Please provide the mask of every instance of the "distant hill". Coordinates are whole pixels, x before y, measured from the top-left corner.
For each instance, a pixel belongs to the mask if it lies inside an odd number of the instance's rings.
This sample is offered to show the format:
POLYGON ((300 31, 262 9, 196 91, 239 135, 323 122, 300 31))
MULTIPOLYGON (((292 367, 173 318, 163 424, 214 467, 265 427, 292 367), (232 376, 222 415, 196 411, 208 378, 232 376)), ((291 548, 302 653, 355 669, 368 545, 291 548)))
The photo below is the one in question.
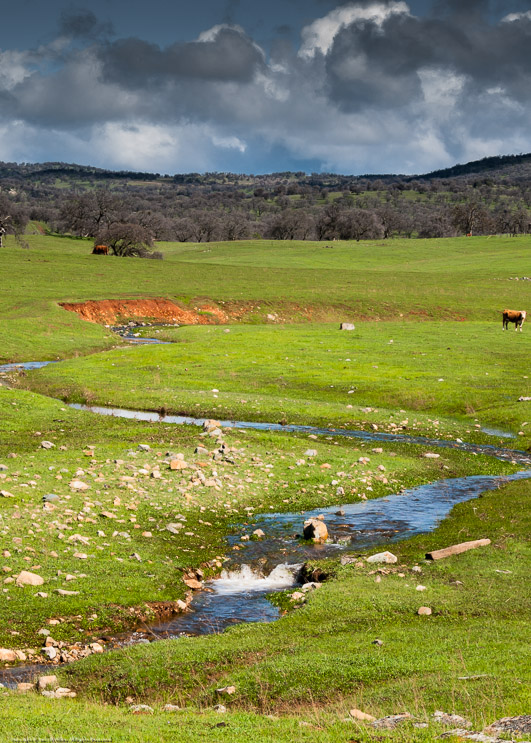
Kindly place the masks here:
POLYGON ((188 173, 162 176, 158 173, 125 170, 117 171, 89 166, 59 162, 31 163, 12 163, 0 162, 0 179, 40 182, 66 181, 74 185, 78 182, 88 181, 99 182, 131 182, 135 181, 206 185, 243 185, 284 183, 288 182, 312 185, 339 186, 349 182, 364 181, 391 183, 424 180, 466 178, 477 176, 485 177, 510 176, 515 179, 531 178, 531 152, 526 154, 493 156, 443 169, 436 170, 425 174, 410 175, 398 174, 365 174, 356 176, 328 173, 281 172, 261 175, 252 175, 229 173, 188 173))
POLYGON ((502 175, 509 174, 514 177, 531 177, 531 153, 525 154, 497 156, 489 157, 463 164, 457 164, 449 168, 434 171, 422 176, 417 176, 424 179, 445 178, 454 178, 462 176, 485 175, 489 174, 496 175, 502 175))

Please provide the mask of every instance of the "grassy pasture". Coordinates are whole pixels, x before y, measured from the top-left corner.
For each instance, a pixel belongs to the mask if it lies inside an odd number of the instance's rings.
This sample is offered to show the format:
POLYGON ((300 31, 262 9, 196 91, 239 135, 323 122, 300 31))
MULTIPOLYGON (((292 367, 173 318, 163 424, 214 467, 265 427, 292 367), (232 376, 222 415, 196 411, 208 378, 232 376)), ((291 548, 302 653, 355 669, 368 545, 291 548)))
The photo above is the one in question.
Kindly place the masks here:
MULTIPOLYGON (((529 331, 501 333, 501 309, 528 307, 530 284, 508 280, 528 272, 528 238, 467 238, 448 240, 345 243, 267 242, 163 245, 163 262, 91 256, 89 241, 29 235, 29 252, 9 244, 2 252, 7 276, 0 299, 1 359, 70 359, 20 379, 30 390, 0 388, 0 464, 0 486, 15 497, 0 497, 0 564, 3 568, 0 607, 0 647, 41 647, 37 632, 52 615, 64 619, 53 631, 57 639, 89 641, 128 624, 128 608, 183 597, 182 570, 225 553, 224 537, 245 517, 246 509, 295 511, 337 503, 336 479, 345 487, 346 499, 382 497, 404 487, 458 475, 514 472, 514 465, 447 449, 437 461, 421 458, 425 448, 386 443, 378 456, 371 453, 371 487, 355 462, 374 445, 323 437, 316 442, 287 433, 229 432, 225 441, 236 448, 235 464, 208 462, 222 483, 219 488, 191 487, 190 478, 168 472, 165 451, 182 452, 192 468, 201 466, 193 450, 202 439, 199 429, 137 423, 76 412, 38 392, 75 400, 222 417, 371 426, 387 430, 498 443, 477 431, 477 424, 525 433, 505 445, 529 447, 528 404, 515 401, 529 392, 529 331), (58 307, 60 301, 166 296, 188 305, 201 298, 253 306, 246 325, 190 327, 160 333, 174 345, 112 349, 118 342, 107 329, 83 321, 58 307), (31 568, 43 575, 49 599, 34 596, 37 589, 16 587, 5 578, 31 568), (164 527, 183 514, 188 532, 175 539, 164 527), (296 465, 310 444, 319 450, 315 464, 296 465), (61 496, 53 512, 41 508, 45 492, 61 496), (74 492, 69 484, 74 476, 89 483, 86 493, 74 492), (338 332, 337 320, 355 321, 356 332, 338 332), (262 325, 268 313, 277 313, 286 325, 262 325), (286 324, 313 316, 334 324, 286 324), (88 548, 67 540, 74 533, 89 537, 88 548), (151 444, 151 452, 130 455, 140 442, 151 444), (56 596, 58 587, 79 590, 77 596, 56 596), (375 473, 379 463, 386 467, 387 484, 375 473), (86 561, 74 556, 75 549, 90 553, 86 561), (52 451, 41 448, 42 439, 56 444, 52 451)), ((197 740, 228 741, 434 741, 442 727, 379 732, 344 718, 354 705, 377 716, 406 710, 425 721, 436 708, 471 716, 476 730, 498 717, 529 711, 529 670, 525 653, 529 630, 529 481, 516 483, 456 508, 434 533, 391 546, 400 564, 378 577, 367 568, 333 565, 334 578, 312 594, 306 604, 272 625, 238 626, 218 636, 157 643, 91 658, 61 671, 62 681, 77 688, 80 699, 58 701, 0 691, 0 723, 7 740, 23 736, 106 736, 113 741, 197 740), (493 545, 431 566, 421 561, 426 550, 488 535, 493 545), (214 689, 233 683, 238 689, 224 717, 209 710, 219 699, 214 689), (136 719, 123 706, 127 697, 155 705, 155 715, 136 719), (165 701, 186 707, 172 717, 160 710, 165 701), (432 617, 416 616, 420 604, 434 608, 432 617)))
MULTIPOLYGON (((338 500, 332 480, 337 477, 353 501, 363 492, 370 497, 384 496, 398 489, 468 472, 468 456, 450 450, 431 463, 420 457, 423 447, 389 446, 373 462, 385 466, 388 484, 375 477, 367 491, 364 474, 354 465, 361 452, 371 447, 353 440, 334 442, 321 437, 316 465, 295 467, 309 443, 307 437, 270 433, 232 431, 226 435, 227 443, 238 448, 235 465, 218 462, 193 454, 197 444, 214 448, 197 427, 138 423, 102 417, 65 408, 60 402, 28 392, 0 389, 0 487, 10 495, 0 498, 0 547, 10 553, 0 559, 5 578, 35 566, 44 579, 48 599, 37 596, 36 589, 5 584, 0 605, 0 647, 32 648, 38 641, 37 632, 51 616, 60 615, 68 619, 53 631, 57 639, 68 641, 114 631, 132 625, 129 607, 145 607, 146 602, 174 601, 184 597, 186 589, 181 579, 183 571, 226 553, 224 537, 246 518, 245 507, 253 507, 257 512, 296 510, 333 504, 338 500), (192 466, 199 462, 206 478, 215 470, 223 487, 191 487, 192 466), (184 473, 170 472, 165 452, 183 453, 191 466, 184 473), (184 517, 186 527, 177 537, 165 530, 166 525, 184 517), (43 509, 42 496, 48 493, 60 496, 51 510, 43 509), (87 484, 87 491, 73 491, 69 483, 77 479, 87 484), (79 595, 65 597, 56 595, 56 589, 77 590, 79 595), (138 443, 150 444, 152 452, 138 452, 138 443), (51 441, 55 448, 47 450, 40 446, 43 440, 51 441), (86 575, 66 582, 65 575, 86 575), (83 561, 75 556, 78 551, 89 555, 83 561), (156 469, 161 475, 156 479, 150 475, 156 469), (325 461, 332 469, 319 468, 325 461), (75 534, 87 539, 83 544, 75 534)), ((514 467, 483 456, 475 460, 476 471, 487 474, 514 471, 514 467)))
POLYGON ((513 446, 520 448, 531 445, 531 421, 527 403, 518 402, 519 396, 531 396, 529 360, 531 349, 529 334, 502 332, 498 326, 479 322, 446 322, 414 323, 403 322, 360 323, 354 332, 339 331, 337 324, 262 326, 239 325, 230 327, 200 326, 161 330, 156 337, 175 342, 171 345, 147 346, 113 351, 52 365, 29 375, 26 382, 31 388, 69 401, 181 413, 200 417, 212 414, 222 419, 281 421, 296 423, 353 427, 374 424, 391 431, 466 438, 492 442, 474 427, 483 425, 523 434, 513 446))
POLYGON ((530 289, 528 282, 509 281, 510 277, 522 275, 529 262, 528 238, 462 238, 439 240, 410 240, 334 242, 332 248, 325 248, 323 243, 300 241, 250 241, 205 244, 167 243, 157 246, 166 254, 163 262, 90 255, 91 241, 29 234, 30 250, 20 250, 9 237, 1 255, 7 277, 0 299, 0 360, 18 360, 62 358, 110 347, 114 341, 106 329, 89 324, 59 308, 58 302, 108 298, 167 297, 186 303, 200 297, 220 302, 252 302, 257 322, 276 311, 302 319, 308 314, 331 320, 382 319, 456 319, 479 320, 501 325, 500 311, 506 306, 517 308, 528 305, 530 289))

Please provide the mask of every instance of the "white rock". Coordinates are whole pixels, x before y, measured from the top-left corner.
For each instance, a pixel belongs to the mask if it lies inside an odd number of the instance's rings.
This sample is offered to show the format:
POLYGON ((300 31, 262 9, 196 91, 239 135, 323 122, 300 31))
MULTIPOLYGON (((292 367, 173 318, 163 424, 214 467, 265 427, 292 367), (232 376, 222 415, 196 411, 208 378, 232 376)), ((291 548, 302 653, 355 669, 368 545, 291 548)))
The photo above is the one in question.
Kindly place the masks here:
POLYGON ((383 551, 385 552, 375 554, 367 558, 366 561, 369 563, 383 563, 390 564, 397 563, 398 559, 395 555, 387 551, 383 551))

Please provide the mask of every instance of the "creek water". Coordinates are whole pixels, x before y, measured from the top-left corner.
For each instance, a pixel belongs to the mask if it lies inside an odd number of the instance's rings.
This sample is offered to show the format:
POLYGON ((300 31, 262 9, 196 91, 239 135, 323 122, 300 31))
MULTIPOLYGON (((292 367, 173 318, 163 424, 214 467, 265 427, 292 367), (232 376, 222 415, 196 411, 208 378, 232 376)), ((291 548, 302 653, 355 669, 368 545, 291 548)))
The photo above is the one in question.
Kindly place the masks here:
MULTIPOLYGON (((311 426, 291 424, 285 425, 266 422, 240 421, 227 420, 219 422, 221 427, 228 428, 286 432, 355 438, 371 442, 391 442, 422 445, 440 448, 451 448, 473 453, 490 455, 500 459, 517 461, 527 464, 531 464, 531 455, 523 451, 507 449, 504 447, 487 444, 476 444, 459 440, 453 440, 435 439, 423 436, 414 436, 361 430, 326 428, 311 426)), ((162 415, 156 412, 101 406, 90 406, 82 404, 72 403, 69 407, 98 414, 130 419, 180 425, 191 425, 202 426, 207 419, 173 415, 162 415)))
MULTIPOLYGON (((123 644, 148 641, 157 638, 177 638, 184 635, 200 635, 220 632, 232 625, 244 622, 270 622, 278 618, 278 609, 266 598, 269 593, 294 586, 298 583, 300 570, 305 561, 383 545, 433 530, 456 504, 478 497, 482 492, 495 489, 508 482, 531 477, 531 469, 507 476, 474 476, 442 480, 379 499, 348 504, 342 504, 305 512, 263 514, 250 517, 241 527, 239 534, 228 538, 229 547, 242 546, 241 536, 261 527, 266 536, 261 540, 245 542, 245 548, 236 551, 231 549, 224 569, 219 577, 206 583, 205 590, 197 593, 188 611, 165 622, 148 626, 130 636, 123 644), (323 515, 331 539, 324 545, 309 544, 299 539, 305 519, 323 515)), ((364 440, 426 445, 435 448, 452 448, 512 461, 525 466, 531 465, 531 457, 528 453, 496 446, 389 433, 240 421, 220 421, 222 427, 347 437, 364 440)), ((201 425, 205 420, 181 416, 163 416, 151 412, 72 404, 73 408, 100 414, 154 422, 201 425)), ((51 666, 26 666, 0 671, 0 682, 11 686, 51 666)), ((39 368, 51 362, 30 362, 0 367, 0 372, 20 368, 39 368)), ((503 432, 495 430, 491 433, 499 437, 503 432)))

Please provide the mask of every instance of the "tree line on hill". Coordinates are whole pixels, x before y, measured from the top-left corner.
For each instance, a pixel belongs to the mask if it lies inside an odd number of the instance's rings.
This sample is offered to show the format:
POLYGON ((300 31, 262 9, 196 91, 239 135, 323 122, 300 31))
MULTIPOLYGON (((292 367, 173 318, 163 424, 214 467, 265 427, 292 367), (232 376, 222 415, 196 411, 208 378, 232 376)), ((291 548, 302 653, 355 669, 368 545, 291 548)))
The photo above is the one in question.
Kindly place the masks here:
POLYGON ((452 177, 444 177, 446 170, 415 178, 408 176, 347 176, 332 174, 277 173, 258 176, 218 173, 161 176, 157 174, 108 171, 58 163, 48 163, 36 166, 0 163, 0 235, 13 232, 21 241, 27 223, 32 220, 51 233, 93 238, 94 242, 108 245, 115 254, 152 256, 153 241, 203 242, 252 238, 280 240, 347 240, 448 237, 465 234, 526 234, 531 232, 531 155, 480 160, 475 172, 470 172, 470 165, 451 168, 452 177))

